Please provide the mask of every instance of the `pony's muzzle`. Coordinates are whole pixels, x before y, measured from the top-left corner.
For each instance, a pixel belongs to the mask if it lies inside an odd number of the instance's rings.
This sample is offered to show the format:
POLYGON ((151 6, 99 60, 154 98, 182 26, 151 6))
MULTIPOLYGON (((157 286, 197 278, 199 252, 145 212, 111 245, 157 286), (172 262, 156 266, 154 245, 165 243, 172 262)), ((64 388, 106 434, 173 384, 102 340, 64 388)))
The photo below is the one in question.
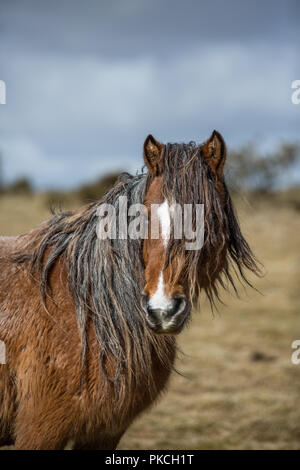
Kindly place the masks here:
POLYGON ((146 321, 149 328, 158 334, 177 334, 181 331, 190 312, 190 308, 186 298, 184 295, 175 295, 171 300, 171 304, 168 309, 154 308, 151 307, 149 301, 149 297, 145 292, 142 296, 142 306, 146 315, 146 321))

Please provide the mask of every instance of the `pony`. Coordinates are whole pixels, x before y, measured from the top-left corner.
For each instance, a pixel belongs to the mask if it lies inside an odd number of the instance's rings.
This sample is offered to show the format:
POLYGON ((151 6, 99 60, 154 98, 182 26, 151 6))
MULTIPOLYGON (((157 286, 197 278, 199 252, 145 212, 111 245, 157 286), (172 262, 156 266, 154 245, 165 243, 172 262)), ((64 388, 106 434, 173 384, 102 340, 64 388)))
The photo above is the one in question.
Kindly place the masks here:
MULTIPOLYGON (((257 261, 241 232, 224 178, 223 170, 226 157, 226 147, 222 135, 216 131, 200 146, 193 142, 161 144, 150 134, 144 142, 144 162, 147 170, 135 176, 123 174, 114 186, 98 201, 90 203, 77 212, 54 212, 51 218, 24 236, 0 238, 0 339, 6 346, 6 363, 0 366, 0 446, 14 444, 16 449, 64 449, 68 443, 74 449, 115 449, 125 431, 137 416, 152 405, 166 388, 176 357, 176 336, 190 320, 192 306, 199 300, 200 290, 205 292, 213 308, 223 289, 231 287, 236 291, 236 277, 251 285, 246 275, 246 270, 259 274, 257 261), (120 196, 126 197, 129 204, 144 204, 148 219, 148 234, 156 220, 160 228, 158 237, 111 237, 100 239, 97 233, 100 204, 109 204, 120 214, 120 196), (203 224, 204 228, 202 249, 187 250, 184 239, 175 238, 172 227, 171 207, 174 202, 181 204, 202 204, 204 208, 203 224), (150 221, 150 210, 154 206, 154 211, 150 221)), ((195 226, 195 212, 191 215, 195 226)))

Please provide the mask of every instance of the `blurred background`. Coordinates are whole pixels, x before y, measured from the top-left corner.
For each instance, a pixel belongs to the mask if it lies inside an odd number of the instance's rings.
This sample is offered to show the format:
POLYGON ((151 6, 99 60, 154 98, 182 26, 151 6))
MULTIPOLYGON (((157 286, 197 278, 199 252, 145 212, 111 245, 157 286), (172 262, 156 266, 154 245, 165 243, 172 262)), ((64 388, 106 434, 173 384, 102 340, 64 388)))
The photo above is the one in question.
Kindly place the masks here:
POLYGON ((241 290, 241 300, 227 294, 219 311, 212 314, 204 298, 191 326, 179 339, 181 350, 176 367, 183 375, 173 375, 168 392, 154 409, 138 419, 119 444, 122 449, 145 448, 191 449, 196 448, 300 448, 300 413, 298 403, 300 391, 300 366, 291 363, 292 342, 300 337, 300 266, 299 243, 300 215, 300 106, 292 103, 292 82, 300 78, 299 48, 300 22, 300 4, 295 0, 228 1, 164 0, 98 0, 76 1, 0 0, 0 79, 6 83, 6 105, 0 105, 0 234, 7 235, 24 233, 48 217, 51 204, 72 210, 87 202, 101 197, 122 170, 136 173, 142 169, 142 144, 148 133, 163 141, 205 141, 215 128, 222 133, 228 145, 226 175, 246 237, 265 267, 266 276, 253 282, 260 292, 241 290))

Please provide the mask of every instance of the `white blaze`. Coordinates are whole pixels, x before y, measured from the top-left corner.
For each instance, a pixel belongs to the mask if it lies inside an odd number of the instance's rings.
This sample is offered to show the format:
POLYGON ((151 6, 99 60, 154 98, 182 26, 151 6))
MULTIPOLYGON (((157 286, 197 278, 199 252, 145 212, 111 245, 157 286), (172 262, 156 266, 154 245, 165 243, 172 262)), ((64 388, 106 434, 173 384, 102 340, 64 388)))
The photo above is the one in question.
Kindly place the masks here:
MULTIPOLYGON (((161 271, 158 281, 157 288, 154 294, 149 300, 149 304, 150 308, 154 309, 158 309, 165 310, 171 309, 173 304, 171 300, 166 297, 164 290, 164 280, 163 271, 161 271)), ((164 247, 167 247, 171 229, 171 223, 170 210, 169 205, 166 199, 162 204, 160 204, 157 210, 157 214, 159 219, 164 247)))
POLYGON ((155 292, 151 298, 149 300, 149 304, 150 308, 155 309, 167 310, 171 308, 172 306, 172 301, 166 297, 166 296, 164 292, 164 283, 163 274, 161 271, 159 278, 157 288, 155 292))
POLYGON ((169 205, 167 200, 166 200, 158 207, 157 212, 159 218, 164 246, 166 247, 168 243, 168 240, 170 236, 171 224, 170 210, 169 205))

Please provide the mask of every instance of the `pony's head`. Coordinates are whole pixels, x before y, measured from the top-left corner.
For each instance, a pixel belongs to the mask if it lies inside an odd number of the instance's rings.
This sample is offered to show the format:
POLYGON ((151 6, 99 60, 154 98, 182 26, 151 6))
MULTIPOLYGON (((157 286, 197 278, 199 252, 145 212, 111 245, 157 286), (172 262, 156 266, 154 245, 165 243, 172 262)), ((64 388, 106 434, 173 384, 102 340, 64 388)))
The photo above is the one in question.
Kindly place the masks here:
POLYGON ((224 140, 218 132, 214 131, 209 139, 200 146, 192 142, 188 144, 163 144, 157 141, 150 134, 146 139, 144 145, 144 160, 149 172, 144 202, 148 211, 149 221, 148 236, 143 245, 143 256, 145 267, 145 282, 142 303, 148 325, 155 333, 170 334, 178 334, 189 319, 192 302, 198 298, 201 289, 205 290, 212 304, 215 297, 219 298, 218 286, 226 287, 225 283, 226 279, 235 287, 229 264, 235 265, 242 279, 248 282, 244 274, 244 267, 254 272, 258 271, 254 256, 241 233, 224 180, 223 170, 226 157, 226 148, 224 140), (197 243, 187 249, 187 239, 185 225, 190 223, 195 235, 202 228, 203 239, 201 245, 197 243), (197 219, 197 207, 203 208, 202 217, 197 219), (153 230, 153 225, 160 230, 153 230), (182 228, 177 226, 182 223, 182 228))

